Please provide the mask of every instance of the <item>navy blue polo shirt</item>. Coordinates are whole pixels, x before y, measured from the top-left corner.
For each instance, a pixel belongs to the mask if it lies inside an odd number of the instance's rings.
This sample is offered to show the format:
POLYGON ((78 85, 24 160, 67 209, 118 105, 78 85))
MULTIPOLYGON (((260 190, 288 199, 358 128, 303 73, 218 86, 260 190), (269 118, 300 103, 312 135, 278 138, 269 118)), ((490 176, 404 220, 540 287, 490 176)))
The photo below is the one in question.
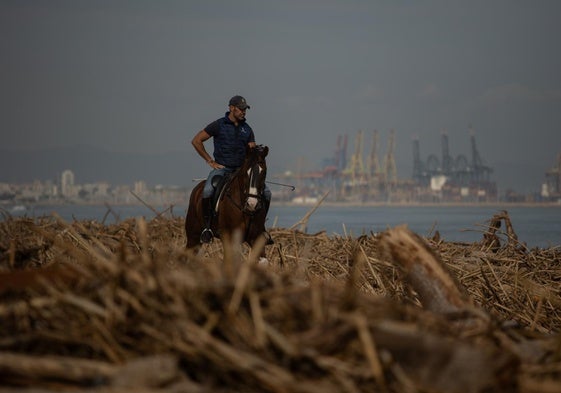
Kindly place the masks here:
POLYGON ((249 142, 256 142, 252 128, 244 121, 240 122, 237 127, 228 117, 229 113, 228 111, 224 117, 217 120, 207 125, 204 129, 209 135, 213 137, 214 149, 213 155, 216 162, 227 167, 236 168, 240 167, 244 161, 247 147, 249 142))

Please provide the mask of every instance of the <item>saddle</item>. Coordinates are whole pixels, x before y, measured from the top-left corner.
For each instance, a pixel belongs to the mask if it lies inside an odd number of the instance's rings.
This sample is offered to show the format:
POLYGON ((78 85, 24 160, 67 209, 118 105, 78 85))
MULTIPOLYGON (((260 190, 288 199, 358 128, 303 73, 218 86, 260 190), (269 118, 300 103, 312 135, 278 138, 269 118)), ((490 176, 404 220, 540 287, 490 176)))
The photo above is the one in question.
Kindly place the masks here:
POLYGON ((231 178, 231 174, 226 174, 224 175, 216 175, 212 177, 211 182, 213 189, 212 204, 213 208, 212 211, 214 216, 216 216, 218 211, 219 202, 226 188, 225 186, 228 184, 231 178))

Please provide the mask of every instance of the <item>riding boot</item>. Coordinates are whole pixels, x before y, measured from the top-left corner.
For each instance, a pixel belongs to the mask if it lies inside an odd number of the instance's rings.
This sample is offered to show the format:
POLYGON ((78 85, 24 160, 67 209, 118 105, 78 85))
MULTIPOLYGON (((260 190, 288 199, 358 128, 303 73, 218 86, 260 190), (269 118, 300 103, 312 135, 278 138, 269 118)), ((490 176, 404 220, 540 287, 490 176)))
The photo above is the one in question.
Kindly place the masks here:
POLYGON ((213 240, 214 235, 211 228, 211 223, 213 215, 212 197, 202 198, 202 205, 205 227, 201 234, 200 241, 203 243, 209 243, 213 240))
MULTIPOLYGON (((269 232, 265 230, 263 233, 266 239, 266 245, 270 245, 274 244, 272 237, 269 232)), ((270 200, 264 199, 263 203, 264 205, 265 213, 265 217, 267 216, 269 209, 270 204, 270 200)))

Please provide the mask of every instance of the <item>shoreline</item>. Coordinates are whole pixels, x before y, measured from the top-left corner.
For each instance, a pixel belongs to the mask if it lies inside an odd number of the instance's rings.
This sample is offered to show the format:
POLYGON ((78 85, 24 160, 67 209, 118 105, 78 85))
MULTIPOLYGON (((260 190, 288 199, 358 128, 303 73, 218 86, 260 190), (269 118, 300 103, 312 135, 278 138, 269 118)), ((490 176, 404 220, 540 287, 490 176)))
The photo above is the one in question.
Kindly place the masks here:
MULTIPOLYGON (((339 207, 495 207, 499 208, 504 207, 561 207, 561 202, 389 202, 365 202, 361 203, 351 202, 327 202, 323 201, 319 206, 339 207)), ((273 201, 270 206, 295 207, 313 207, 319 205, 316 203, 300 203, 284 202, 276 203, 273 201)))
MULTIPOLYGON (((347 207, 494 207, 498 208, 515 207, 546 207, 550 208, 561 207, 561 201, 557 202, 377 202, 373 201, 369 202, 349 202, 317 201, 313 203, 297 203, 285 201, 276 201, 272 200, 271 206, 290 207, 303 207, 312 208, 317 206, 338 207, 344 208, 347 207)), ((23 206, 29 209, 38 206, 104 206, 108 208, 112 206, 168 206, 188 206, 188 201, 181 201, 151 204, 149 203, 112 203, 100 201, 92 202, 57 202, 52 201, 48 202, 20 203, 0 203, 0 209, 11 208, 18 206, 23 206)))

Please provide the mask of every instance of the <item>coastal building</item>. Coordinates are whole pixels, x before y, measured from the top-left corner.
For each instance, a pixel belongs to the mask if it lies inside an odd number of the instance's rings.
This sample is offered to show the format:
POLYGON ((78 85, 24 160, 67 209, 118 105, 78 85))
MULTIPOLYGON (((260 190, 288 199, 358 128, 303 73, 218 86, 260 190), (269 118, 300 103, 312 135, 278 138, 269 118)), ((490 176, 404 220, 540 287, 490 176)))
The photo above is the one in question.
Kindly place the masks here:
POLYGON ((542 185, 541 196, 546 199, 551 200, 561 200, 561 153, 559 153, 557 157, 557 161, 553 167, 546 171, 545 176, 545 181, 542 185))
POLYGON ((73 197, 77 195, 75 187, 74 188, 75 182, 75 174, 70 170, 68 169, 63 171, 60 177, 60 183, 61 189, 60 189, 62 196, 67 197, 73 197))

